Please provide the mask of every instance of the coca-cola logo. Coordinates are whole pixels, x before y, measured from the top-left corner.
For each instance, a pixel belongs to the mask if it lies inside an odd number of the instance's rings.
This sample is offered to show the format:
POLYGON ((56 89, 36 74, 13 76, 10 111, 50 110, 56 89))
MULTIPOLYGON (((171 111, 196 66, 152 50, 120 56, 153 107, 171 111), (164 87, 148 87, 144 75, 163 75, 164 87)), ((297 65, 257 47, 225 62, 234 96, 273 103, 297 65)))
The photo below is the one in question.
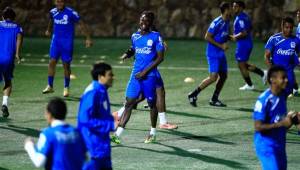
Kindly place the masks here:
POLYGON ((280 48, 280 49, 277 50, 277 54, 282 55, 286 55, 291 56, 289 55, 294 55, 295 53, 294 49, 292 49, 284 50, 280 48))
POLYGON ((135 51, 137 54, 150 54, 151 52, 151 48, 147 47, 142 47, 144 48, 136 48, 135 51))

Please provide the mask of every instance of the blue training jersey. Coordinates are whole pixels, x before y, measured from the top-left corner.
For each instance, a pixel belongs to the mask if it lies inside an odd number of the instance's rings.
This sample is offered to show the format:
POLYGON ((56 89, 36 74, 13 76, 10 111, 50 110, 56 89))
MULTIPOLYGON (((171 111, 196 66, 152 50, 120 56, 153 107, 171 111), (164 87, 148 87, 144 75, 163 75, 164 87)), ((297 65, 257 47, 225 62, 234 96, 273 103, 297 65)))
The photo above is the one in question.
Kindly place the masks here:
POLYGON ((23 34, 23 32, 22 28, 18 26, 19 25, 11 21, 5 20, 4 21, 0 21, 0 63, 10 63, 14 61, 16 49, 17 35, 19 34, 23 34))
POLYGON ((67 170, 81 170, 83 166, 85 159, 86 150, 84 142, 78 130, 70 125, 66 124, 62 124, 64 125, 60 125, 53 127, 49 127, 42 131, 37 146, 37 152, 41 153, 47 157, 47 161, 44 169, 60 170, 62 169, 67 170))
MULTIPOLYGON (((278 96, 273 95, 270 89, 268 89, 261 94, 256 102, 254 109, 253 115, 253 119, 256 121, 261 121, 266 124, 270 124, 278 122, 282 120, 286 117, 287 113, 287 105, 286 103, 287 95, 284 93, 278 96)), ((254 142, 257 147, 272 146, 281 148, 285 148, 286 138, 286 131, 287 131, 285 127, 281 127, 263 132, 258 132, 256 131, 254 135, 254 142)))
POLYGON ((53 22, 53 33, 52 38, 55 39, 61 39, 73 41, 74 35, 75 24, 80 20, 80 17, 77 12, 72 9, 68 7, 66 7, 61 11, 60 11, 56 8, 51 9, 50 12, 50 18, 53 22))
MULTIPOLYGON (((212 34, 215 41, 222 44, 228 41, 229 37, 230 24, 229 20, 226 21, 220 16, 213 20, 209 27, 207 31, 208 32, 212 34)), ((208 42, 206 51, 206 55, 209 57, 222 56, 224 55, 224 50, 208 42)))
POLYGON ((283 67, 288 71, 293 70, 295 66, 298 62, 298 60, 295 54, 298 54, 300 51, 300 41, 296 36, 292 36, 288 38, 283 37, 282 33, 278 33, 270 37, 266 45, 265 44, 265 49, 270 51, 271 53, 271 60, 272 64, 277 65, 279 65, 283 67))
POLYGON ((108 98, 107 88, 101 84, 97 81, 93 81, 86 89, 81 99, 78 114, 78 127, 80 130, 84 139, 89 152, 90 152, 91 157, 97 158, 101 158, 110 157, 111 153, 110 138, 109 133, 114 130, 114 120, 111 114, 109 96, 108 98))
MULTIPOLYGON (((161 37, 159 32, 156 32, 152 31, 144 35, 142 35, 139 31, 131 35, 132 46, 135 51, 135 59, 132 72, 132 75, 136 75, 135 74, 142 71, 146 68, 151 65, 156 58, 157 54, 157 52, 161 52, 165 50, 164 47, 162 37, 161 37)), ((150 71, 147 76, 155 76, 155 72, 156 68, 150 71)))
POLYGON ((251 34, 252 24, 250 18, 246 13, 242 12, 240 12, 239 15, 236 16, 234 22, 234 33, 235 35, 245 31, 247 32, 247 36, 243 38, 237 40, 237 45, 242 47, 244 45, 252 46, 252 39, 251 34))

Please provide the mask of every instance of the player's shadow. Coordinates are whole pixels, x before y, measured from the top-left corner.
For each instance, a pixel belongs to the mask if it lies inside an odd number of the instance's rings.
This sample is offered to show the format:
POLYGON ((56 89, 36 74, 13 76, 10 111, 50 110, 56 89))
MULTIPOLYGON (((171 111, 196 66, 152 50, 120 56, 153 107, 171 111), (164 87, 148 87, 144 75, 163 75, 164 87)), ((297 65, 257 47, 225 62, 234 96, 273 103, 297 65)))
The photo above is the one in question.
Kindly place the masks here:
POLYGON ((132 146, 122 146, 125 147, 133 149, 137 149, 146 151, 151 152, 158 153, 162 154, 175 155, 182 157, 193 158, 202 161, 210 163, 223 165, 234 169, 243 169, 247 168, 245 167, 240 163, 236 161, 228 160, 205 155, 198 153, 192 152, 182 149, 178 147, 168 145, 160 143, 156 143, 156 144, 161 145, 165 147, 168 147, 173 149, 172 151, 164 150, 156 150, 145 148, 140 148, 132 146))
POLYGON ((66 101, 77 101, 75 102, 80 101, 81 98, 79 97, 73 96, 70 96, 62 98, 66 101))
POLYGON ((229 145, 233 145, 236 143, 225 141, 220 140, 213 137, 207 136, 195 135, 190 133, 178 131, 160 131, 160 133, 166 133, 166 134, 179 136, 179 138, 175 138, 162 140, 159 141, 167 141, 172 140, 172 141, 180 139, 184 139, 197 140, 205 142, 215 143, 229 145))
POLYGON ((166 113, 168 114, 172 114, 181 116, 192 117, 198 118, 213 119, 218 119, 218 118, 207 116, 205 115, 193 114, 185 112, 176 112, 178 111, 167 110, 166 113))
POLYGON ((9 169, 1 167, 0 166, 0 170, 9 170, 9 169))
POLYGON ((110 104, 111 106, 118 107, 123 107, 125 105, 123 104, 111 103, 110 104))
POLYGON ((7 118, 0 117, 0 123, 5 122, 10 122, 11 119, 7 118))
POLYGON ((40 133, 40 131, 35 129, 24 127, 17 126, 13 125, 7 125, 7 127, 5 126, 0 126, 0 129, 4 129, 14 131, 14 132, 28 136, 34 137, 38 137, 40 133))

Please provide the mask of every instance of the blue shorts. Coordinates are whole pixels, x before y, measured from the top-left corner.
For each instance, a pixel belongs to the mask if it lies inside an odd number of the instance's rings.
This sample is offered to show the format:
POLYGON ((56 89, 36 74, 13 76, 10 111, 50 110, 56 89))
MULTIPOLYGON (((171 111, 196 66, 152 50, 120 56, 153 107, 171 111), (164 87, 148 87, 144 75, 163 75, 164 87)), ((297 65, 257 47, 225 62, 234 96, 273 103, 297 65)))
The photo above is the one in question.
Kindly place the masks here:
POLYGON ((50 47, 50 59, 54 59, 58 61, 61 56, 62 63, 71 63, 72 59, 73 51, 73 41, 72 41, 68 39, 62 39, 52 38, 51 44, 50 47))
POLYGON ((223 55, 221 56, 216 56, 218 57, 213 56, 213 57, 208 56, 207 59, 209 68, 209 72, 212 73, 227 72, 228 70, 227 62, 226 57, 227 56, 223 55))
POLYGON ((164 87, 164 84, 161 76, 159 72, 157 70, 156 77, 156 88, 160 88, 164 87))
POLYGON ((109 157, 107 158, 91 158, 91 160, 86 163, 85 164, 82 169, 85 170, 99 170, 103 169, 108 170, 112 169, 112 167, 111 158, 109 157))
POLYGON ((149 103, 150 102, 154 102, 156 97, 156 77, 154 76, 149 76, 144 79, 140 80, 135 79, 134 75, 132 75, 128 83, 126 91, 126 97, 132 99, 136 99, 139 97, 140 93, 142 93, 149 103))
POLYGON ((0 82, 4 81, 2 80, 7 81, 11 81, 13 77, 14 65, 14 63, 12 62, 8 63, 4 63, 0 64, 0 82))
POLYGON ((261 163, 262 167, 263 170, 286 170, 287 168, 287 161, 285 149, 280 148, 276 148, 268 146, 266 147, 256 147, 256 153, 261 163))
POLYGON ((243 46, 239 45, 238 45, 235 53, 235 57, 237 62, 246 62, 248 61, 252 50, 252 46, 246 45, 243 46))

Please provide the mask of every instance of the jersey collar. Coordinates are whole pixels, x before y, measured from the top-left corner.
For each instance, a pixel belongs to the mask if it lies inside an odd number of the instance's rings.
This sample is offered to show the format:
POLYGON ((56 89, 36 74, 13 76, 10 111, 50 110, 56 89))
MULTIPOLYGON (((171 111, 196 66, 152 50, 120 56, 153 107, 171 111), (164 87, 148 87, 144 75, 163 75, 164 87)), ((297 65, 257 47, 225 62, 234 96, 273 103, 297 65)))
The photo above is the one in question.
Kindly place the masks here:
POLYGON ((51 122, 51 127, 55 127, 59 126, 64 125, 67 123, 61 120, 56 120, 58 119, 54 120, 51 122))

